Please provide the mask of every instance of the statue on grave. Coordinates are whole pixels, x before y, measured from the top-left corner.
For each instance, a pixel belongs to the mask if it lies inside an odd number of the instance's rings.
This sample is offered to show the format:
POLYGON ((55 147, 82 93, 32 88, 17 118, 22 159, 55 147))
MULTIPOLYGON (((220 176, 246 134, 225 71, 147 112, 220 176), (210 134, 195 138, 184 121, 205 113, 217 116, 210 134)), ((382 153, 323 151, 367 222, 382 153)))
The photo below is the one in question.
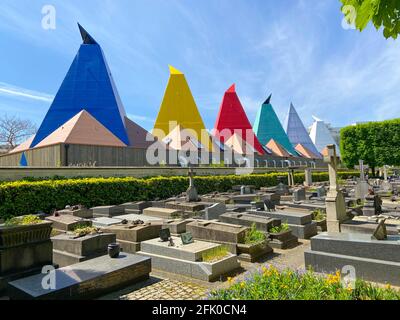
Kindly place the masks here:
POLYGON ((345 200, 343 195, 339 188, 337 174, 337 164, 339 160, 336 153, 336 149, 335 145, 328 145, 328 156, 324 158, 324 162, 328 163, 329 173, 329 179, 330 187, 325 200, 326 204, 327 220, 327 226, 328 232, 340 232, 340 223, 348 219, 346 212, 345 200))
POLYGON ((189 202, 196 202, 200 199, 198 199, 198 194, 197 189, 194 184, 194 178, 195 172, 194 174, 193 170, 191 166, 189 169, 188 177, 189 175, 189 187, 186 192, 186 201, 189 202))

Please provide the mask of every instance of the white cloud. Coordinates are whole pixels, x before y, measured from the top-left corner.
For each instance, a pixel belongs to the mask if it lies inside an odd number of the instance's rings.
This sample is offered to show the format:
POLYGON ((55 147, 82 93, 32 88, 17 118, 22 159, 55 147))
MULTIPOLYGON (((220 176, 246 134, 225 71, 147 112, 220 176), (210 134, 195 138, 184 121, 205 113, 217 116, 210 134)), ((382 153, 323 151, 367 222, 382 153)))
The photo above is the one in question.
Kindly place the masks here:
POLYGON ((54 98, 52 95, 27 89, 11 85, 6 83, 0 82, 0 95, 13 97, 18 98, 29 99, 47 102, 52 102, 54 98))

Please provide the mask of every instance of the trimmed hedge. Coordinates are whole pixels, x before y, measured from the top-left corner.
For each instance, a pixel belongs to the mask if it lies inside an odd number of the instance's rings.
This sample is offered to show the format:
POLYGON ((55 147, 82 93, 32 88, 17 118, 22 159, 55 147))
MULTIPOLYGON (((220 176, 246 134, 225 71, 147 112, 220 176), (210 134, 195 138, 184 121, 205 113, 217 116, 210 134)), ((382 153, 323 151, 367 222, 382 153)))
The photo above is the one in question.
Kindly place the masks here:
MULTIPOLYGON (((188 177, 155 177, 142 179, 127 177, 125 178, 92 178, 78 179, 37 181, 39 182, 22 181, 5 183, 0 185, 0 218, 7 219, 16 216, 35 213, 41 211, 48 213, 55 209, 61 209, 68 205, 81 204, 90 207, 105 205, 115 205, 127 202, 160 199, 165 199, 185 192, 188 186, 188 177)), ((220 176, 195 176, 195 182, 200 194, 210 193, 215 191, 224 192, 228 191, 235 185, 254 185, 258 188, 278 185, 278 177, 288 175, 284 173, 269 173, 238 176, 234 175, 220 176)), ((328 181, 328 173, 313 173, 313 182, 328 181)), ((345 179, 351 176, 357 175, 357 172, 341 172, 338 177, 345 179)), ((295 183, 302 183, 304 179, 304 173, 295 173, 295 183)))

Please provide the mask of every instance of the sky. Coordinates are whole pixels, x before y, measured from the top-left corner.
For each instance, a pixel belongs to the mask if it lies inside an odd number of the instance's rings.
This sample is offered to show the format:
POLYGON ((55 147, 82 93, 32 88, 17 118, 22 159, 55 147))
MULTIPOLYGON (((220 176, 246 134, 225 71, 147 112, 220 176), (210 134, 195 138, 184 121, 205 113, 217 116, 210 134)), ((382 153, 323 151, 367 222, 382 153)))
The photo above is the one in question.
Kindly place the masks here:
POLYGON ((152 129, 165 91, 169 76, 168 64, 172 65, 184 73, 207 128, 213 129, 224 92, 234 83, 241 101, 252 123, 261 104, 272 93, 272 103, 282 123, 292 101, 306 126, 312 125, 312 114, 339 128, 356 122, 381 120, 399 117, 400 105, 400 40, 387 40, 371 26, 362 32, 343 27, 339 0, 88 0, 45 0, 0 0, 0 114, 16 115, 40 125, 82 42, 76 23, 81 23, 103 49, 128 116, 146 129, 152 129), (43 29, 42 24, 42 8, 51 4, 56 11, 55 29, 43 29))

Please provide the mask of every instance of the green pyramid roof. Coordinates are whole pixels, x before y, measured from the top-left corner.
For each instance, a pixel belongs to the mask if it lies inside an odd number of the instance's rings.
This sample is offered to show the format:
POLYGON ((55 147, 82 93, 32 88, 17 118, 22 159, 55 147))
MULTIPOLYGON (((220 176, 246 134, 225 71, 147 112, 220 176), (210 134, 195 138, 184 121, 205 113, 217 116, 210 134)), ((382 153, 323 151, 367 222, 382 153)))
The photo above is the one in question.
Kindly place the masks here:
POLYGON ((261 144, 265 146, 271 139, 273 139, 283 146, 288 152, 295 156, 297 155, 296 151, 295 151, 276 114, 270 102, 271 98, 268 98, 263 104, 259 110, 253 127, 255 133, 259 140, 261 144))

